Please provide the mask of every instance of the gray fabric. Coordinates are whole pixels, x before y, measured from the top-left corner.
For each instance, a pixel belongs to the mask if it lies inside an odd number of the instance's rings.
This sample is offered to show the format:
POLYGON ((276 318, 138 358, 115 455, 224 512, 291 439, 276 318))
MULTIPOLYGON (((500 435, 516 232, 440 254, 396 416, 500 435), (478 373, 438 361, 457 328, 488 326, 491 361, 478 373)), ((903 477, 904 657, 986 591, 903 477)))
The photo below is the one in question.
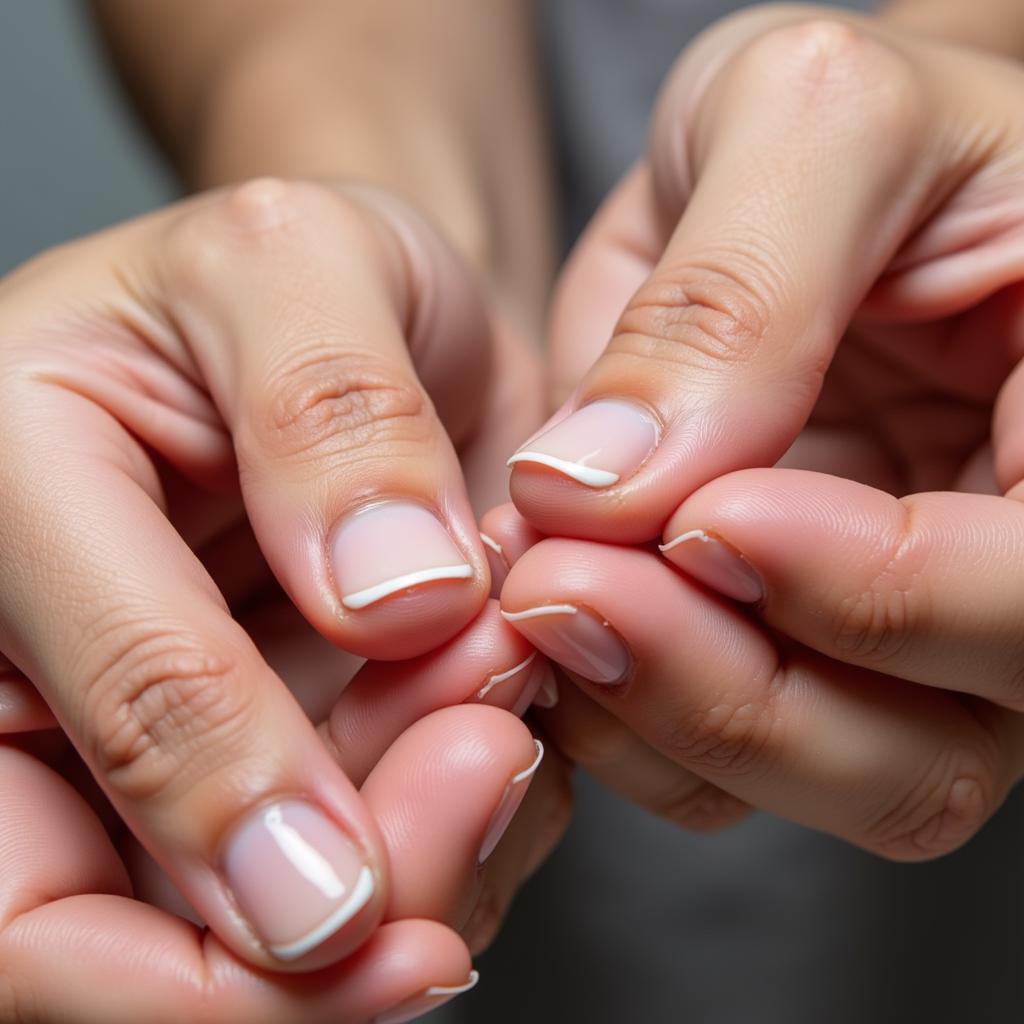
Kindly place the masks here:
MULTIPOLYGON (((578 812, 568 840, 523 894, 502 937, 481 962, 483 981, 477 990, 430 1019, 436 1024, 549 1024, 880 1024, 927 1021, 931 1024, 992 1024, 1024 1020, 1024 890, 1018 866, 1024 844, 1024 796, 1018 793, 979 837, 956 855, 928 865, 895 866, 763 815, 714 839, 687 835, 617 800, 581 777, 578 812)), ((83 36, 71 0, 6 0, 0 14, 0 272, 49 245, 157 205, 174 194, 170 179, 126 119, 83 36)), ((664 72, 687 39, 715 16, 742 5, 658 0, 541 0, 556 128, 562 149, 573 231, 642 148, 650 102, 664 72)))

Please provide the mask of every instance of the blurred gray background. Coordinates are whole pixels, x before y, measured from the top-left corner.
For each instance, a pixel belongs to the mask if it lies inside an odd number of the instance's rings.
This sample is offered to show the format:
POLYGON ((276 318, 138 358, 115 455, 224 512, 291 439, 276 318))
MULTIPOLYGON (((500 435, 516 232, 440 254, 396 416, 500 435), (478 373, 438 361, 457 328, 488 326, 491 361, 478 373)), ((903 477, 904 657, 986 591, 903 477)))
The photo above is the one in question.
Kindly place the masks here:
MULTIPOLYGON (((620 803, 581 779, 578 815, 568 841, 525 892, 497 946, 483 958, 481 987, 433 1021, 610 1024, 905 1024, 991 1024, 1024 1020, 1024 856, 1024 802, 1019 795, 963 852, 928 865, 896 866, 762 815, 718 838, 692 837, 620 803)), ((82 10, 71 0, 0 0, 0 271, 6 271, 40 249, 156 206, 176 195, 173 181, 123 106, 90 37, 82 10)), ((647 105, 669 62, 697 27, 735 4, 674 0, 549 0, 542 7, 566 189, 567 224, 571 232, 642 145, 647 105)))

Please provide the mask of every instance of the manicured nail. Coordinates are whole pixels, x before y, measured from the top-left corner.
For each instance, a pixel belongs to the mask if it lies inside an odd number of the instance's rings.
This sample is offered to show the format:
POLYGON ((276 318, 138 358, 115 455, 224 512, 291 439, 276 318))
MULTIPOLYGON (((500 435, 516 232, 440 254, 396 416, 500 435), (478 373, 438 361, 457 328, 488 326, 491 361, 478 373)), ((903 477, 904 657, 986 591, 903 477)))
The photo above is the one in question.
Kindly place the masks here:
POLYGON ((491 579, 491 597, 497 599, 500 595, 501 588, 509 572, 509 566, 502 547, 499 543, 487 534, 480 532, 480 538, 484 546, 484 551, 487 558, 491 579))
POLYGON ((228 842, 224 859, 224 874, 241 911, 273 956, 284 962, 301 957, 333 935, 367 905, 375 891, 374 876, 361 851, 337 825, 312 805, 299 800, 286 800, 263 807, 237 829, 228 842))
POLYGON ((712 589, 734 600, 746 603, 759 602, 764 596, 763 583, 757 571, 729 544, 701 529, 687 531, 659 548, 672 563, 712 589))
POLYGON ((601 399, 584 406, 532 441, 508 460, 509 467, 519 463, 533 463, 553 469, 589 487, 606 488, 631 475, 649 456, 658 442, 658 426, 653 416, 639 405, 623 400, 601 399))
POLYGON ((630 668, 631 657, 623 642, 609 625, 587 611, 570 604, 551 604, 515 612, 501 611, 502 616, 511 623, 535 646, 553 660, 573 672, 595 683, 613 684, 622 680, 630 668))
POLYGON ((473 969, 469 975, 467 982, 459 986, 432 986, 420 994, 409 999, 374 1019, 370 1024, 404 1024, 417 1018, 426 1013, 439 1007, 453 998, 474 988, 479 979, 479 973, 473 969))
POLYGON ((513 777, 507 785, 501 800, 493 815, 485 833, 478 857, 478 863, 482 864, 488 859, 507 829, 526 794, 533 777, 543 758, 544 748, 542 742, 535 739, 536 755, 532 763, 513 777))
POLYGON ((440 521, 427 509, 415 503, 394 501, 372 505, 356 513, 342 523, 333 537, 331 555, 333 570, 343 605, 352 610, 362 609, 393 595, 430 582, 472 578, 475 570, 466 560, 440 521))
POLYGON ((480 690, 475 695, 476 700, 482 700, 497 686, 517 676, 531 667, 536 659, 536 650, 529 655, 529 656, 507 670, 491 675, 480 690))
POLYGON ((534 697, 533 704, 542 709, 549 709, 555 707, 558 703, 559 698, 556 677, 550 665, 546 665, 546 671, 542 679, 541 684, 534 697))

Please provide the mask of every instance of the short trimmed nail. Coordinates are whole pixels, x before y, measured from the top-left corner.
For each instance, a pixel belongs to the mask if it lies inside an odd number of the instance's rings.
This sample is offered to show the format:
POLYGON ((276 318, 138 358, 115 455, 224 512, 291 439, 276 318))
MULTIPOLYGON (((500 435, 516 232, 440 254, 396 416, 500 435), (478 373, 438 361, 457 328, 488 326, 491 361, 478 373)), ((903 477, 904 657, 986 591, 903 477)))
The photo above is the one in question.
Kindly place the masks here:
POLYGON ((375 1018, 370 1024, 405 1024, 439 1007, 453 998, 474 988, 479 979, 478 971, 472 970, 467 982, 459 986, 433 986, 375 1018))
POLYGON ((512 679, 531 668, 536 659, 536 651, 532 651, 529 656, 507 670, 491 675, 480 690, 475 694, 476 700, 483 700, 496 687, 512 679))
POLYGON ((628 672, 631 662, 630 654, 622 641, 610 626, 587 611, 570 604, 543 605, 518 612, 501 612, 502 616, 540 650, 553 660, 567 669, 593 682, 608 685, 619 682, 628 672))
POLYGON ((541 684, 534 697, 533 704, 542 709, 549 709, 555 707, 558 703, 559 698, 556 677, 550 665, 546 665, 546 671, 542 679, 541 684))
POLYGON ((484 546, 484 551, 487 559, 491 577, 491 597, 497 599, 500 595, 501 588, 509 571, 509 566, 502 547, 499 543, 487 534, 480 532, 480 538, 484 546))
POLYGON ((701 529, 686 532, 659 548, 672 563, 710 588, 734 600, 746 603, 759 602, 764 596, 763 583, 757 571, 729 544, 701 529))
POLYGON ((653 451, 658 441, 658 426, 653 416, 637 404, 622 400, 602 399, 584 406, 532 441, 508 460, 510 466, 520 463, 531 463, 546 466, 592 488, 607 488, 634 473, 653 451))
POLYGON ((527 792, 531 781, 543 758, 544 748, 542 743, 535 739, 536 755, 532 763, 514 776, 510 780, 485 832, 485 836, 478 855, 478 863, 483 864, 490 856, 506 831, 527 792))
POLYGON ((298 959, 328 939, 365 907, 375 892, 374 876, 363 855, 347 835, 319 809, 300 800, 286 800, 261 808, 235 831, 228 843, 224 859, 224 873, 239 908, 273 956, 285 962, 298 959))
POLYGON ((332 567, 343 605, 352 610, 362 609, 395 594, 430 582, 473 578, 474 570, 457 547, 442 523, 427 509, 414 503, 393 501, 372 505, 356 513, 342 523, 334 534, 331 551, 332 567))

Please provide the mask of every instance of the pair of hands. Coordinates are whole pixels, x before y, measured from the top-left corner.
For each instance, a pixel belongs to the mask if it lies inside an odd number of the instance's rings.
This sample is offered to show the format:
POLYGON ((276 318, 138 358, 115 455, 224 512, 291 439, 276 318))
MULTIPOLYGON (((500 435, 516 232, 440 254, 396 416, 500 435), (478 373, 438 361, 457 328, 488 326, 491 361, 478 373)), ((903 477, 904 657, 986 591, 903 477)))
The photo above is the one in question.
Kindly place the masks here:
MULTIPOLYGON (((135 1019, 159 990, 178 1017, 202 1003, 222 1018, 278 1019, 292 1009, 357 1020, 422 1010, 467 979, 469 953, 452 928, 480 933, 565 824, 564 767, 548 754, 504 840, 478 873, 477 863, 519 798, 536 753, 528 731, 500 709, 451 705, 479 695, 512 711, 550 688, 543 658, 501 680, 530 655, 522 635, 574 676, 539 718, 557 747, 636 800, 693 827, 725 825, 756 804, 895 857, 933 856, 960 844, 989 816, 1022 769, 1015 554, 1021 548, 1019 391, 1022 133, 1015 97, 1024 80, 1015 66, 850 19, 807 20, 807 10, 766 9, 721 23, 682 55, 661 100, 649 155, 608 199, 568 265, 554 306, 551 381, 566 405, 513 463, 513 501, 482 522, 510 567, 496 614, 472 517, 500 493, 499 458, 537 424, 539 374, 509 318, 487 313, 473 283, 415 214, 367 190, 259 183, 194 201, 34 262, 0 292, 7 436, 1 545, 9 577, 0 600, 0 649, 43 694, 115 808, 211 926, 216 939, 124 895, 155 883, 152 869, 114 850, 91 809, 36 756, 10 745, 9 818, 24 823, 4 894, 3 957, 14 966, 11 997, 43 1017, 135 1019), (310 907, 303 899, 263 907, 246 880, 263 853, 233 855, 242 819, 286 797, 277 825, 317 842, 346 885, 369 867, 373 890, 328 941, 290 962, 317 975, 290 984, 266 945, 290 945, 310 907), (48 983, 48 953, 62 941, 83 971, 63 992, 48 983), (280 681, 308 685, 308 716, 327 716, 324 748, 280 681), (374 659, 328 710, 352 665, 320 637, 374 659), (141 965, 128 981, 107 941, 141 965), (63 859, 73 842, 92 856, 63 859)), ((47 713, 12 679, 9 722, 32 723, 47 713)))

